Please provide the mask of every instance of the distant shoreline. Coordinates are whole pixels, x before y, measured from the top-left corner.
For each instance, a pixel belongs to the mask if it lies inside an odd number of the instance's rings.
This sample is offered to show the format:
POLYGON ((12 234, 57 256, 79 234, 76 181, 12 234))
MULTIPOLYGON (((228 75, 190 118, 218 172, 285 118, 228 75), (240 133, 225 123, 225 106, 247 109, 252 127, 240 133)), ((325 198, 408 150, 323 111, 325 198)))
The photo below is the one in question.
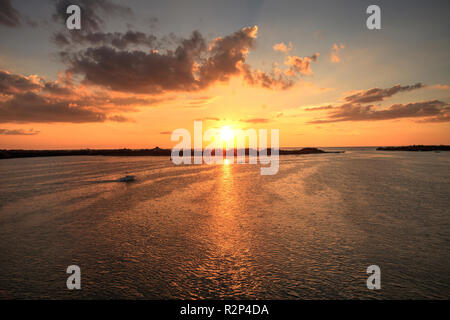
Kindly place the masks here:
MULTIPOLYGON (((0 159, 40 157, 71 156, 162 156, 171 157, 171 149, 164 149, 157 147, 152 149, 129 149, 125 148, 121 149, 80 149, 58 150, 22 150, 18 149, 12 150, 0 150, 0 159)), ((450 151, 450 146, 446 145, 413 145, 409 146, 400 146, 376 147, 376 150, 381 151, 450 151)), ((337 153, 343 153, 346 151, 325 151, 318 148, 309 148, 289 149, 279 149, 279 155, 293 155, 314 154, 337 153)), ((249 149, 245 148, 245 155, 249 156, 249 149)), ((271 155, 271 150, 267 148, 267 154, 271 155)), ((192 149, 190 154, 194 155, 194 150, 192 149)), ((236 157, 237 153, 235 148, 234 152, 236 157)))
POLYGON ((384 151, 450 151, 450 146, 446 145, 412 145, 410 146, 405 146, 385 147, 379 147, 375 150, 384 151))
MULTIPOLYGON (((73 156, 162 156, 171 157, 171 149, 162 149, 157 147, 152 149, 90 149, 68 150, 0 150, 0 159, 24 158, 37 157, 73 156)), ((291 155, 312 154, 335 153, 343 153, 346 151, 326 151, 316 148, 303 148, 295 150, 289 150, 279 149, 279 155, 291 155)), ((250 151, 247 147, 245 150, 245 155, 249 155, 250 151)), ((267 154, 271 155, 271 150, 267 148, 267 154)), ((236 157, 237 153, 235 148, 234 153, 236 157)), ((194 155, 194 150, 191 150, 191 154, 194 155)), ((258 155, 260 153, 256 151, 258 155)))

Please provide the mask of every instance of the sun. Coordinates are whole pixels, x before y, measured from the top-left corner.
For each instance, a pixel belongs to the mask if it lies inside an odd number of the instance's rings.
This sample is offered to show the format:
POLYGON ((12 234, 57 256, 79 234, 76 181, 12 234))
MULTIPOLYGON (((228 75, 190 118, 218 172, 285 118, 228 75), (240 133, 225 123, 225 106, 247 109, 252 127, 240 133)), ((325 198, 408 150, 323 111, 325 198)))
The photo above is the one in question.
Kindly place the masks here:
POLYGON ((234 133, 233 129, 228 126, 225 126, 220 129, 220 137, 223 142, 228 142, 234 139, 234 133))

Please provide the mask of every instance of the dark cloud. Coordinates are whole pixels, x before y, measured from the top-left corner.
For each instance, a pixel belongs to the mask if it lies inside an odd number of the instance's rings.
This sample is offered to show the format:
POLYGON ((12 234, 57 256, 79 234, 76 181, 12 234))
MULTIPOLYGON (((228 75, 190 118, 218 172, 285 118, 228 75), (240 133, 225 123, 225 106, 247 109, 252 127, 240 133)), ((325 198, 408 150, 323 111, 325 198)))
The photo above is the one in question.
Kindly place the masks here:
POLYGON ((61 100, 53 98, 44 97, 32 92, 28 92, 15 95, 10 99, 0 103, 0 123, 11 122, 27 123, 30 122, 68 122, 72 123, 93 122, 101 122, 106 120, 105 114, 83 107, 78 107, 68 100, 61 100))
POLYGON ((61 32, 58 32, 53 35, 52 40, 55 43, 60 46, 64 46, 69 45, 71 44, 71 40, 70 36, 66 35, 61 32))
MULTIPOLYGON (((246 62, 247 53, 254 47, 257 31, 257 26, 244 28, 227 36, 217 38, 208 43, 198 31, 194 31, 190 38, 177 40, 178 44, 173 50, 160 51, 156 50, 144 51, 138 49, 134 50, 124 50, 120 49, 130 43, 129 39, 118 45, 112 44, 112 38, 104 42, 100 41, 101 46, 94 46, 74 53, 69 51, 61 52, 61 57, 69 66, 68 72, 84 76, 84 83, 98 85, 117 91, 154 94, 169 91, 194 91, 203 89, 217 82, 225 82, 234 76, 242 75, 248 84, 268 88, 286 89, 293 86, 296 74, 305 74, 310 72, 310 62, 317 59, 318 53, 310 57, 301 58, 303 65, 299 66, 299 61, 289 64, 291 68, 288 75, 280 71, 268 73, 252 69, 246 62)), ((150 43, 158 40, 142 34, 136 38, 136 45, 147 39, 150 43)), ((70 41, 61 37, 60 42, 65 43, 70 41)), ((116 34, 121 40, 122 34, 116 34)))
POLYGON ((111 96, 110 92, 102 91, 89 92, 74 86, 70 78, 61 77, 58 81, 49 81, 33 76, 28 77, 0 70, 0 123, 11 122, 70 122, 74 123, 111 121, 120 122, 131 122, 135 120, 127 118, 122 115, 108 115, 112 113, 136 111, 136 106, 149 106, 173 99, 173 97, 162 96, 154 97, 130 95, 111 96))
POLYGON ((54 20, 60 23, 61 27, 60 31, 55 33, 52 38, 53 42, 60 46, 86 45, 95 46, 99 46, 103 45, 110 46, 120 49, 124 49, 128 47, 141 45, 152 48, 155 48, 164 42, 156 42, 157 38, 153 35, 137 31, 130 30, 126 32, 103 32, 102 30, 105 23, 105 18, 111 15, 132 16, 133 14, 132 10, 128 7, 120 5, 108 0, 99 0, 95 1, 87 0, 80 0, 76 1, 68 0, 55 0, 55 12, 53 15, 54 20), (65 26, 65 22, 68 16, 66 12, 67 7, 72 4, 80 5, 82 17, 80 30, 68 30, 65 26))
POLYGON ((372 121, 387 120, 405 118, 422 118, 435 117, 433 119, 448 119, 448 104, 438 100, 431 100, 433 101, 428 101, 404 104, 395 104, 385 109, 379 110, 373 105, 364 106, 357 104, 349 103, 333 108, 326 119, 310 121, 309 123, 326 123, 346 121, 372 121))
POLYGON ((23 75, 12 74, 9 72, 4 70, 0 70, 0 94, 12 94, 24 91, 40 89, 41 85, 37 79, 32 77, 21 76, 23 75))
POLYGON ((179 90, 188 91, 195 90, 202 86, 201 82, 194 77, 193 70, 195 59, 201 51, 205 50, 206 46, 204 40, 198 32, 194 32, 191 38, 186 40, 173 52, 162 54, 157 52, 129 51, 119 51, 110 47, 104 46, 97 48, 90 48, 80 53, 73 55, 63 55, 71 65, 69 71, 75 73, 84 75, 84 82, 103 86, 113 90, 140 93, 159 93, 166 90, 179 90))
POLYGON ((373 88, 368 90, 364 90, 346 97, 345 96, 344 100, 351 103, 370 103, 375 102, 382 101, 392 96, 397 93, 402 92, 410 91, 422 88, 426 86, 421 83, 416 84, 403 86, 399 85, 392 86, 394 87, 384 89, 380 88, 373 88))
POLYGON ((1 129, 0 127, 0 135, 35 135, 40 133, 40 131, 37 131, 32 129, 28 130, 20 129, 12 129, 14 130, 6 129, 1 129))
POLYGON ((201 83, 205 86, 218 80, 221 81, 225 81, 229 80, 230 76, 240 74, 240 66, 245 63, 247 53, 252 48, 253 48, 257 32, 257 26, 252 27, 247 27, 225 37, 220 37, 214 40, 209 50, 210 57, 199 67, 199 74, 201 83))
POLYGON ((336 106, 330 105, 305 109, 305 111, 309 111, 330 110, 325 119, 319 119, 308 122, 311 123, 326 123, 348 121, 374 121, 407 118, 425 118, 417 122, 443 122, 448 121, 449 108, 447 103, 437 100, 419 102, 403 104, 394 104, 387 108, 380 108, 373 105, 368 105, 366 103, 379 102, 391 97, 400 92, 405 92, 426 87, 421 83, 415 83, 417 84, 404 86, 396 85, 390 88, 374 88, 367 90, 363 90, 347 96, 343 99, 345 103, 336 106))
POLYGON ((18 93, 22 93, 30 91, 38 91, 42 90, 51 94, 58 95, 68 95, 74 93, 68 88, 63 86, 59 83, 54 81, 47 81, 37 76, 25 76, 17 74, 13 74, 5 70, 0 70, 0 94, 7 95, 13 95, 18 93))
POLYGON ((79 54, 68 56, 71 65, 70 72, 84 74, 86 82, 104 86, 114 90, 142 93, 157 93, 165 91, 192 91, 204 88, 217 81, 226 81, 232 76, 240 73, 240 66, 245 62, 246 54, 253 44, 257 27, 248 27, 225 37, 215 39, 209 50, 205 39, 198 31, 194 31, 189 39, 184 39, 174 51, 169 50, 165 53, 136 51, 119 51, 113 48, 105 46, 97 48, 89 48, 79 54))
POLYGON ((194 91, 203 89, 217 82, 225 82, 234 76, 243 75, 245 81, 251 85, 268 88, 287 89, 296 82, 292 78, 299 74, 311 73, 309 65, 311 61, 316 61, 318 54, 306 58, 288 57, 297 60, 290 63, 289 75, 282 72, 265 72, 253 69, 245 62, 248 52, 254 47, 258 26, 244 28, 227 36, 219 37, 208 43, 198 31, 194 31, 189 39, 178 38, 172 34, 161 38, 138 31, 116 32, 105 32, 101 30, 104 23, 103 14, 129 13, 129 8, 117 5, 108 0, 94 1, 80 0, 75 2, 67 0, 55 0, 56 12, 53 17, 61 22, 65 21, 67 15, 65 11, 69 4, 78 4, 82 8, 83 20, 81 30, 69 31, 63 28, 53 36, 53 42, 66 48, 60 53, 62 58, 69 66, 69 72, 82 75, 86 84, 99 85, 116 91, 157 94, 167 91, 194 91), (78 45, 85 46, 81 51, 73 52, 78 45))
POLYGON ((70 88, 61 86, 59 83, 48 81, 49 82, 45 82, 42 88, 45 91, 53 95, 60 96, 67 96, 73 93, 71 89, 70 88))
POLYGON ((68 31, 55 33, 52 40, 59 46, 66 46, 74 44, 101 45, 105 45, 114 47, 118 49, 124 49, 128 47, 143 45, 150 48, 156 48, 160 46, 161 42, 157 40, 156 36, 150 34, 148 35, 142 32, 130 30, 124 33, 118 32, 111 33, 99 32, 85 33, 87 32, 68 31))
POLYGON ((0 0, 0 25, 3 25, 9 27, 17 27, 21 25, 21 16, 19 12, 13 7, 10 0, 0 0))
POLYGON ((450 106, 448 106, 443 108, 441 113, 440 113, 436 116, 423 119, 417 121, 417 122, 422 123, 437 123, 450 122, 450 106))

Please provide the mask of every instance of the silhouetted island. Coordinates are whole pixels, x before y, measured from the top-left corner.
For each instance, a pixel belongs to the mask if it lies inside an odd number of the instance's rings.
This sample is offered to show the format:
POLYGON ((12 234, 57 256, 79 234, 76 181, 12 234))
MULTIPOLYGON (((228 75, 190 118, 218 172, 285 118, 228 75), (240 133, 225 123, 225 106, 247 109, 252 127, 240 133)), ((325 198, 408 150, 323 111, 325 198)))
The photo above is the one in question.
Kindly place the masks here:
POLYGON ((412 146, 407 146, 387 147, 379 147, 375 150, 386 151, 450 151, 450 146, 446 145, 410 145, 412 146))
POLYGON ((280 149, 279 152, 280 155, 287 155, 306 154, 313 154, 332 153, 343 153, 346 151, 324 151, 320 149, 314 148, 301 148, 303 149, 293 150, 284 150, 280 149))
MULTIPOLYGON (((171 149, 162 149, 157 147, 152 149, 92 149, 70 150, 0 150, 0 159, 35 157, 71 156, 166 156, 171 157, 171 149)), ((342 153, 345 151, 335 151, 331 152, 325 151, 315 148, 304 148, 296 150, 279 150, 279 155, 294 155, 311 154, 334 153, 342 153)), ((247 147, 244 154, 249 155, 250 151, 247 147)), ((267 149, 267 154, 271 155, 271 149, 267 149)), ((191 154, 194 155, 194 150, 191 150, 191 154)), ((237 154, 236 148, 234 151, 235 155, 237 154)), ((259 155, 258 151, 255 152, 259 155)))

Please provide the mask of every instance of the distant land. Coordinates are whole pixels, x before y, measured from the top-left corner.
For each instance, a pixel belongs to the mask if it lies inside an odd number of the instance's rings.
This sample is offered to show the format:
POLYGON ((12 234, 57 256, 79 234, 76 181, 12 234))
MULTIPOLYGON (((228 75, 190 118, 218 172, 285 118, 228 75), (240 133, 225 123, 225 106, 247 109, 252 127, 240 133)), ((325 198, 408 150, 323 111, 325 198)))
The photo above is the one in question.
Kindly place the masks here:
POLYGON ((375 150, 386 151, 450 151, 450 146, 446 145, 412 145, 410 146, 406 146, 386 147, 379 147, 375 150))
MULTIPOLYGON (((162 149, 157 147, 152 149, 90 149, 68 150, 0 150, 0 159, 37 157, 72 156, 167 156, 167 157, 171 156, 171 149, 162 149)), ((293 155, 312 154, 335 153, 342 153, 345 151, 325 151, 315 148, 304 148, 296 150, 279 150, 279 155, 293 155)), ((249 156, 249 149, 245 148, 245 154, 249 156)), ((267 154, 271 155, 271 150, 267 148, 267 154)), ((191 150, 191 154, 194 155, 194 150, 191 150)), ((234 151, 235 155, 237 154, 236 148, 234 151)))

